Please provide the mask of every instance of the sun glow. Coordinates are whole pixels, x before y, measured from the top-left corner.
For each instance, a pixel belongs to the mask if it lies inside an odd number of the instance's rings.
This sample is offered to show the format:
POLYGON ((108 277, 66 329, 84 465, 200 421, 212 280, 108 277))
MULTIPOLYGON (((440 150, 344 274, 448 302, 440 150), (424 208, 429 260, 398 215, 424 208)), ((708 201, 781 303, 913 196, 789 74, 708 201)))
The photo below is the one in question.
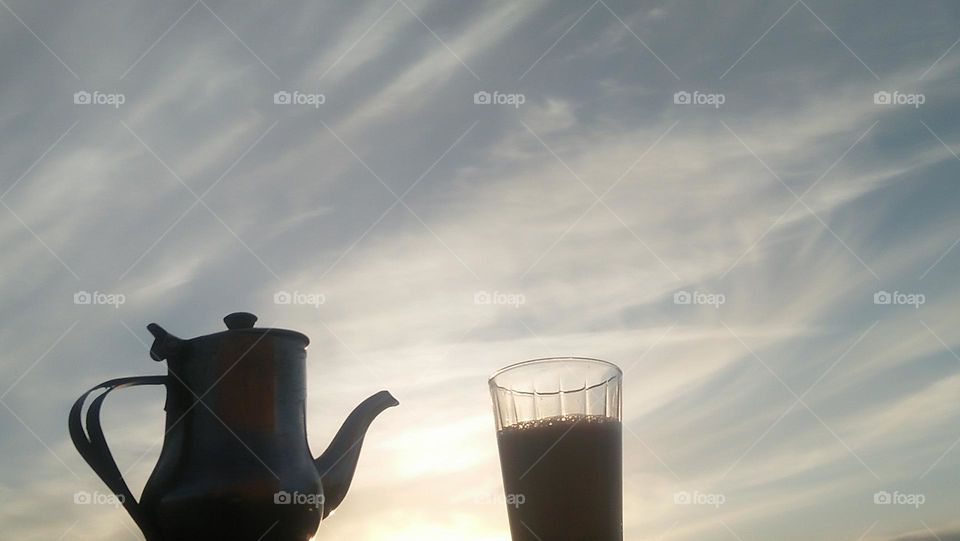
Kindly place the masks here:
MULTIPOLYGON (((460 521, 462 523, 442 525, 419 523, 409 524, 398 529, 393 526, 385 526, 370 532, 369 537, 363 535, 362 539, 373 541, 449 541, 454 538, 460 541, 510 541, 509 533, 496 534, 481 530, 479 524, 472 524, 467 521, 460 521)), ((318 533, 316 537, 311 537, 310 541, 322 541, 323 535, 318 533)))
POLYGON ((381 541, 448 541, 455 539, 462 541, 509 541, 509 534, 494 534, 478 531, 466 524, 462 525, 449 525, 411 524, 398 531, 386 528, 376 533, 371 539, 381 541))

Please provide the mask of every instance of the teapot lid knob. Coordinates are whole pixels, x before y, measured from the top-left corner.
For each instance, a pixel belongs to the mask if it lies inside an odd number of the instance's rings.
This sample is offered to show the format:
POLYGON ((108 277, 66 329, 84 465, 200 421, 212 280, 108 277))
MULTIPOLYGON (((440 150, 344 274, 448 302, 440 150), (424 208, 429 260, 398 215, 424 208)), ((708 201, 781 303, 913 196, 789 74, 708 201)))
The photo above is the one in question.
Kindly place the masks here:
POLYGON ((235 312, 224 317, 223 320, 229 330, 246 329, 252 328, 258 319, 256 315, 246 312, 235 312))

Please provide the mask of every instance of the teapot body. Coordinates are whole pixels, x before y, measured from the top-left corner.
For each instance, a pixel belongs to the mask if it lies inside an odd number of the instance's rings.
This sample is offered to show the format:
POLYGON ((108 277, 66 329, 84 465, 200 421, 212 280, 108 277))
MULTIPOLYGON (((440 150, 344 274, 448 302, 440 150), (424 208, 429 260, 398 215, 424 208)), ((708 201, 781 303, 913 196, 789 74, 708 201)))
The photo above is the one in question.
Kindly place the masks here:
POLYGON ((302 343, 285 336, 249 333, 228 341, 207 340, 187 344, 187 354, 168 360, 166 433, 158 462, 144 489, 141 504, 150 521, 157 525, 159 539, 249 539, 305 541, 314 534, 323 515, 323 495, 320 477, 307 444, 305 416, 305 350, 302 343), (206 362, 192 362, 201 357, 206 362))

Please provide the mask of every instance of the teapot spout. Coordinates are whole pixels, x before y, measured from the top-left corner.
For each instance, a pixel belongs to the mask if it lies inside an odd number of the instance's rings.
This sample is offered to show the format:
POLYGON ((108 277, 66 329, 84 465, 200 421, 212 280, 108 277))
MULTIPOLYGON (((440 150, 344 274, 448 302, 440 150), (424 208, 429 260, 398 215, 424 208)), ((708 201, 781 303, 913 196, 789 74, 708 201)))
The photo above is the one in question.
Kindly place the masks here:
POLYGON ((374 418, 388 408, 400 404, 388 391, 381 391, 366 399, 351 412, 326 450, 314 461, 321 478, 324 494, 324 506, 323 517, 326 518, 343 500, 349 488, 355 472, 364 436, 374 418))

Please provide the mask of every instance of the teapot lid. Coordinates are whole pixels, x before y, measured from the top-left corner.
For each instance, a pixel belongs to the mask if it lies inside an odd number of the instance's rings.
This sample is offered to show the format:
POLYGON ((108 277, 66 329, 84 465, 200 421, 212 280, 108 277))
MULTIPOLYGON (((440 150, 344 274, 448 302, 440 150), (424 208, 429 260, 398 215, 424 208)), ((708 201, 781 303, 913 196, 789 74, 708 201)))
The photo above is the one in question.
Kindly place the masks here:
POLYGON ((253 334, 267 334, 285 336, 301 340, 305 348, 309 343, 309 337, 299 332, 285 329, 258 327, 254 326, 258 318, 254 314, 247 312, 234 312, 222 318, 228 330, 209 335, 201 336, 190 339, 180 339, 170 334, 156 323, 152 323, 147 326, 148 331, 155 336, 155 340, 151 349, 151 357, 155 360, 159 361, 176 355, 180 350, 181 345, 185 343, 214 338, 218 339, 225 338, 236 333, 253 334))
POLYGON ((248 329, 252 328, 258 319, 256 315, 248 312, 234 312, 224 317, 223 320, 229 330, 240 329, 248 329))
POLYGON ((285 335, 304 340, 304 346, 309 345, 309 338, 305 335, 296 331, 286 329, 263 327, 255 327, 258 318, 255 314, 247 312, 234 312, 224 316, 223 321, 228 330, 221 332, 228 333, 232 331, 276 334, 285 335))

